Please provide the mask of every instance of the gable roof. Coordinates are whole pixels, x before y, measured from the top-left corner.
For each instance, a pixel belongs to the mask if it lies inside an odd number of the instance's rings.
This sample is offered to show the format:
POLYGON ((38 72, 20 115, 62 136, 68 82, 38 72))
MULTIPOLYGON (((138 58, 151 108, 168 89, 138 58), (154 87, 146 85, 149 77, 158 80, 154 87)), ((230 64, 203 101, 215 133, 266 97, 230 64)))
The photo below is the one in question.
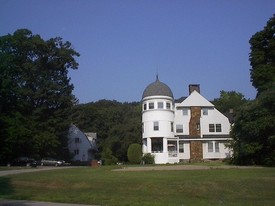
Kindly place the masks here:
POLYGON ((187 97, 187 98, 180 103, 175 106, 180 107, 189 107, 193 106, 208 107, 214 107, 214 105, 206 99, 199 93, 195 90, 187 97))

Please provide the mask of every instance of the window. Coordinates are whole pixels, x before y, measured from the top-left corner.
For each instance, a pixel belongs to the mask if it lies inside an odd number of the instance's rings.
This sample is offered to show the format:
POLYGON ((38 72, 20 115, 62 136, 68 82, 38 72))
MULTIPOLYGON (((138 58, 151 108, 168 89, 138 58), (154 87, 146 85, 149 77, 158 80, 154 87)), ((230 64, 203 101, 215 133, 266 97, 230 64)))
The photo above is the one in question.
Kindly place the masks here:
POLYGON ((216 124, 216 132, 222 132, 221 125, 222 124, 216 124))
POLYGON ((209 124, 209 132, 215 132, 215 125, 213 124, 209 124))
POLYGON ((183 141, 179 141, 179 153, 184 153, 184 142, 183 141))
POLYGON ((208 142, 208 152, 213 152, 213 142, 208 142))
POLYGON ((144 133, 144 123, 142 123, 142 133, 144 133))
POLYGON ((163 138, 152 138, 151 140, 151 144, 152 152, 163 152, 163 138))
POLYGON ((163 109, 164 105, 163 107, 163 102, 158 102, 158 109, 163 109))
POLYGON ((77 148, 75 151, 74 149, 74 154, 77 155, 79 155, 79 150, 77 148))
POLYGON ((215 152, 219 152, 219 142, 215 142, 215 152))
POLYGON ((75 138, 75 143, 80 143, 80 138, 76 137, 78 138, 75 138))
POLYGON ((201 130, 200 129, 200 123, 197 123, 196 126, 197 131, 201 130))
POLYGON ((209 132, 222 132, 221 124, 209 124, 209 132))
POLYGON ((167 147, 168 150, 168 156, 171 157, 177 157, 177 141, 170 141, 166 142, 169 144, 167 144, 168 148, 167 147))
POLYGON ((147 110, 147 106, 146 102, 143 106, 143 109, 146 110, 147 110))
POLYGON ((150 102, 149 105, 149 109, 154 109, 154 102, 150 102))
POLYGON ((158 131, 159 129, 159 122, 154 122, 154 126, 153 127, 154 131, 158 131))
POLYGON ((203 108, 202 111, 203 111, 203 115, 208 115, 208 109, 207 108, 203 108))
POLYGON ((174 124, 175 123, 171 122, 171 132, 174 132, 174 124))
POLYGON ((183 125, 176 125, 176 133, 183 133, 183 125))
POLYGON ((182 111, 182 113, 184 116, 188 115, 188 109, 186 108, 185 107, 182 111))
POLYGON ((219 153, 220 152, 219 145, 220 145, 219 142, 213 141, 209 141, 208 144, 208 152, 210 153, 214 152, 219 153))
POLYGON ((171 105, 168 101, 166 104, 166 109, 171 109, 171 105))

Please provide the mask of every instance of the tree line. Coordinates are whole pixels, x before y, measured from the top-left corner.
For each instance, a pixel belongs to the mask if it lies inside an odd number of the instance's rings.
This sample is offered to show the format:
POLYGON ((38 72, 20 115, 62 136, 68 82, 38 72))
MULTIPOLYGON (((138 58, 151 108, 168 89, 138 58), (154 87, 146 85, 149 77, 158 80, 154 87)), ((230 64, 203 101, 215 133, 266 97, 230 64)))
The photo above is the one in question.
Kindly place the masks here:
POLYGON ((114 164, 118 162, 127 162, 127 151, 129 146, 134 143, 138 143, 141 144, 141 107, 140 102, 122 103, 118 102, 114 100, 100 100, 98 101, 85 104, 80 104, 73 107, 71 118, 72 122, 84 132, 97 132, 97 144, 99 152, 96 156, 97 159, 102 159, 105 164, 114 164))
MULTIPOLYGON (((59 37, 46 40, 26 29, 19 29, 13 33, 0 37, 0 164, 20 156, 30 156, 36 158, 51 156, 69 160, 70 156, 67 144, 67 134, 69 126, 73 123, 85 132, 96 132, 98 136, 98 142, 99 152, 96 158, 104 160, 106 164, 112 164, 119 161, 123 162, 127 161, 127 148, 134 143, 141 144, 141 107, 139 102, 125 103, 107 100, 102 100, 85 104, 77 104, 77 99, 72 93, 74 87, 70 82, 68 75, 68 70, 79 68, 76 59, 79 55, 71 46, 70 42, 65 42, 59 37)), ((257 97, 253 100, 246 100, 241 93, 233 91, 221 91, 220 96, 212 101, 220 111, 225 113, 234 108, 234 122, 231 133, 233 141, 228 145, 234 149, 232 162, 236 164, 243 164, 275 165, 275 53, 275 15, 268 20, 263 30, 256 33, 252 36, 249 42, 251 46, 250 59, 251 66, 250 75, 252 84, 257 90, 257 97)))

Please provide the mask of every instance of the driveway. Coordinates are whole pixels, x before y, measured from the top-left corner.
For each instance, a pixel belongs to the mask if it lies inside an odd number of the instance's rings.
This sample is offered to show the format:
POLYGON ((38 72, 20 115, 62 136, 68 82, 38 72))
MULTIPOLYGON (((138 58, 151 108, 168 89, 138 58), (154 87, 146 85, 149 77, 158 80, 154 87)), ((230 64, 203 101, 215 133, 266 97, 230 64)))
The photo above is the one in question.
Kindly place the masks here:
POLYGON ((53 170, 62 169, 71 168, 75 168, 73 167, 65 167, 61 166, 63 167, 42 167, 32 168, 24 169, 20 169, 16 170, 18 169, 6 170, 0 171, 0 177, 3 176, 11 175, 16 174, 26 173, 35 172, 42 171, 53 170))
MULTIPOLYGON (((91 206, 93 205, 74 204, 57 203, 45 202, 25 201, 27 200, 0 200, 0 206, 91 206)), ((93 206, 96 206, 94 204, 93 206)))

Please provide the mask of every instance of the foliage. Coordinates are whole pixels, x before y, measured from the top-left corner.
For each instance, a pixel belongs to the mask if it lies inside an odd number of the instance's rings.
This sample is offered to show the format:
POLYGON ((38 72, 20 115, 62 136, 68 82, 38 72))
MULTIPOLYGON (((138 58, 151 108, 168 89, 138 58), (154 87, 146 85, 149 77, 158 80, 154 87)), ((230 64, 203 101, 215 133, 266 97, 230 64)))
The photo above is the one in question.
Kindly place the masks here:
POLYGON ((219 98, 215 98, 212 102, 219 111, 223 113, 227 113, 231 111, 229 110, 233 110, 234 112, 238 111, 238 110, 243 104, 247 102, 247 101, 244 97, 244 95, 238 92, 234 91, 226 91, 222 90, 221 92, 220 90, 220 96, 219 98))
POLYGON ((118 161, 118 160, 115 156, 114 157, 110 148, 104 148, 104 149, 101 156, 103 157, 101 158, 104 165, 113 165, 117 163, 118 161))
POLYGON ((234 162, 238 164, 261 164, 273 166, 275 165, 275 120, 274 118, 275 114, 274 109, 275 95, 275 91, 271 94, 264 92, 259 96, 258 95, 257 99, 243 107, 236 117, 236 121, 232 132, 234 140, 233 144, 234 152, 234 162), (271 109, 268 105, 273 105, 271 109))
POLYGON ((143 155, 142 160, 144 163, 145 164, 154 164, 155 162, 155 156, 154 155, 150 153, 147 153, 143 155))
POLYGON ((251 76, 251 81, 253 85, 258 91, 258 96, 262 92, 272 87, 275 87, 275 37, 274 39, 275 33, 275 13, 272 18, 270 18, 263 30, 258 32, 253 35, 249 42, 251 46, 250 60, 251 68, 250 72, 251 76))
POLYGON ((140 164, 142 155, 141 146, 140 144, 134 143, 135 144, 131 144, 128 149, 127 154, 128 159, 130 163, 135 164, 140 164))
POLYGON ((123 162, 127 162, 127 150, 130 144, 135 143, 141 143, 141 110, 139 102, 127 103, 121 103, 116 101, 106 100, 101 100, 85 104, 81 104, 74 106, 73 111, 71 115, 71 121, 80 128, 84 132, 97 132, 97 145, 99 149, 99 154, 97 154, 97 159, 102 159, 107 148, 110 150, 113 157, 117 158, 117 161, 123 162))
POLYGON ((76 98, 72 94, 73 87, 68 76, 68 69, 77 69, 78 65, 74 58, 80 55, 72 49, 70 42, 63 42, 61 38, 52 38, 46 41, 42 39, 39 35, 33 35, 32 32, 26 29, 16 30, 13 35, 9 34, 5 36, 0 37, 0 134, 1 138, 0 151, 0 162, 8 160, 22 155, 26 156, 39 157, 57 154, 67 154, 66 146, 67 142, 66 135, 70 122, 68 122, 68 114, 76 98))
POLYGON ((273 166, 275 165, 275 101, 275 42, 274 38, 275 32, 275 15, 267 22, 267 26, 261 31, 256 33, 250 40, 251 48, 250 59, 252 68, 251 71, 251 79, 258 92, 257 97, 255 100, 243 106, 241 110, 237 113, 235 124, 232 131, 233 142, 232 145, 234 152, 233 161, 238 164, 257 164, 273 166))
POLYGON ((274 205, 275 199, 274 193, 275 175, 275 168, 216 169, 204 170, 159 171, 117 172, 111 170, 118 166, 107 167, 103 166, 95 169, 86 167, 48 171, 35 172, 31 175, 27 174, 13 175, 5 177, 0 177, 0 199, 22 199, 27 200, 78 204, 123 206, 130 205, 158 206, 201 205, 232 205, 237 206, 239 205, 270 206, 274 205))

